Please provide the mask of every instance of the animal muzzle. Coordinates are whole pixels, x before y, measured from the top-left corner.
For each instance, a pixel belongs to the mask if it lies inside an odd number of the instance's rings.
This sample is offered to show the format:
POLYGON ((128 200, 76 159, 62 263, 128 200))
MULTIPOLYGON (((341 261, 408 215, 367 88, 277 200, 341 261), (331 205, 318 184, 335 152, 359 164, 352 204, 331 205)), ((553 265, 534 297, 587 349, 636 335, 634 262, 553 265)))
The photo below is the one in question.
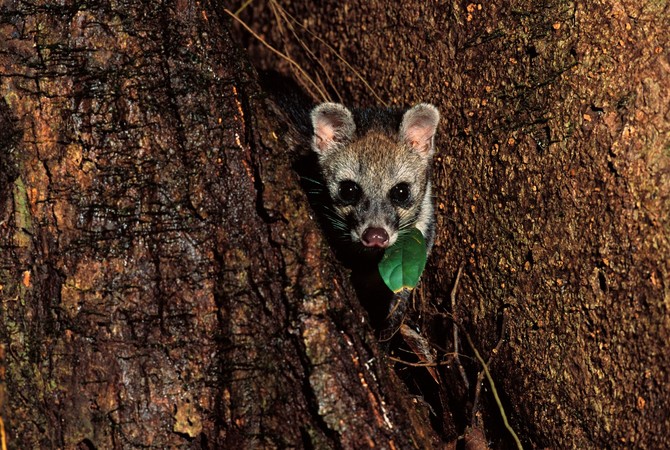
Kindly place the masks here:
POLYGON ((361 241, 364 246, 368 247, 372 247, 385 248, 389 246, 389 236, 386 230, 382 228, 370 227, 365 230, 361 236, 361 241))

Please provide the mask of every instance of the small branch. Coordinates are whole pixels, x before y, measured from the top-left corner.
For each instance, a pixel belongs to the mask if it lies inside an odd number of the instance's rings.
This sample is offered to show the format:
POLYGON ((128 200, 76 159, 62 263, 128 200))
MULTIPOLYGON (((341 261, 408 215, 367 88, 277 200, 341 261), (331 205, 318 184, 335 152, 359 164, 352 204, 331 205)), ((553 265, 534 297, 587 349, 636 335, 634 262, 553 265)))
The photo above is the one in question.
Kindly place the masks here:
MULTIPOLYGON (((356 77, 360 80, 373 95, 383 106, 388 107, 388 103, 381 98, 374 89, 361 74, 361 73, 357 70, 329 44, 320 37, 314 33, 288 13, 286 13, 291 20, 297 25, 305 30, 309 34, 316 39, 323 45, 327 47, 347 68, 353 72, 356 77)), ((283 10, 283 8, 275 1, 271 1, 276 5, 283 10)))
POLYGON ((298 70, 314 87, 317 90, 323 101, 328 101, 328 97, 302 68, 297 62, 271 45, 254 31, 243 21, 228 9, 224 9, 224 12, 230 16, 247 30, 251 34, 270 50, 288 62, 298 70))
MULTIPOLYGON (((480 395, 481 387, 485 373, 483 370, 479 372, 477 379, 476 390, 472 408, 472 418, 473 424, 476 417, 480 395)), ((500 338, 491 353, 486 363, 489 367, 493 358, 498 352, 501 346, 504 341, 504 335, 506 327, 506 315, 503 315, 503 322, 501 327, 501 331, 500 338)))
MULTIPOLYGON (((452 363, 451 361, 444 361, 428 363, 422 363, 424 362, 417 363, 409 362, 397 357, 389 356, 388 359, 395 362, 405 365, 413 367, 436 367, 441 366, 448 365, 452 363)), ((444 355, 449 357, 449 354, 444 355)))
MULTIPOLYGON (((306 28, 301 24, 281 6, 278 2, 271 0, 269 3, 277 22, 278 27, 283 20, 294 38, 300 45, 310 58, 317 63, 326 77, 330 85, 340 102, 342 102, 342 98, 333 81, 328 70, 320 59, 314 53, 309 47, 298 35, 292 23, 293 22, 304 28, 306 28)), ((317 72, 315 75, 318 83, 325 92, 326 90, 325 86, 317 72)), ((280 26, 280 34, 284 35, 280 26)))
POLYGON ((461 263, 450 295, 452 320, 453 324, 453 342, 455 359, 455 363, 464 382, 467 391, 469 388, 469 382, 466 374, 459 357, 459 350, 458 323, 455 309, 457 288, 464 268, 464 263, 461 263))
POLYGON ((240 7, 234 14, 237 16, 251 3, 252 3, 253 0, 248 0, 244 2, 240 7))
POLYGON ((482 366, 487 379, 490 385, 492 393, 497 404, 505 427, 512 436, 519 450, 523 450, 522 445, 517 435, 509 423, 495 385, 486 363, 479 353, 469 335, 465 332, 465 336, 475 355, 475 356, 482 366))

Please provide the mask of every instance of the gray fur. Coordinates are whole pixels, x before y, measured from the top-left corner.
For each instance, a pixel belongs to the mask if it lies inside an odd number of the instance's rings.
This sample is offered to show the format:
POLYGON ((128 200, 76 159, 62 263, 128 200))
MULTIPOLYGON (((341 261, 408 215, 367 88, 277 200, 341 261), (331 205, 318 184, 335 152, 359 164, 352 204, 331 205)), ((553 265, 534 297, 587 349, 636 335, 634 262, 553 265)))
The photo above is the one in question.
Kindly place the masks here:
POLYGON ((439 112, 436 107, 430 104, 421 103, 410 109, 403 115, 403 119, 400 128, 400 134, 407 144, 411 146, 414 150, 427 157, 432 157, 434 150, 434 137, 440 118, 439 112))
POLYGON ((392 133, 380 127, 373 127, 369 130, 357 129, 353 113, 341 104, 333 103, 323 103, 314 108, 311 115, 314 132, 312 148, 317 153, 325 182, 332 199, 335 212, 348 228, 353 242, 360 242, 363 232, 370 227, 384 228, 389 236, 388 246, 393 245, 402 229, 415 226, 422 232, 431 250, 434 234, 434 219, 430 178, 432 157, 434 153, 434 137, 440 116, 438 110, 432 105, 423 103, 415 106, 404 113, 399 127, 392 133), (362 193, 360 201, 354 205, 346 205, 337 200, 340 183, 345 180, 352 180, 360 186, 362 193), (390 200, 390 190, 399 183, 406 183, 410 186, 411 202, 407 207, 401 207, 390 200))
POLYGON ((336 103, 323 103, 312 109, 311 116, 314 132, 312 147, 317 154, 322 157, 348 143, 353 137, 356 129, 352 113, 347 108, 340 104, 336 103))

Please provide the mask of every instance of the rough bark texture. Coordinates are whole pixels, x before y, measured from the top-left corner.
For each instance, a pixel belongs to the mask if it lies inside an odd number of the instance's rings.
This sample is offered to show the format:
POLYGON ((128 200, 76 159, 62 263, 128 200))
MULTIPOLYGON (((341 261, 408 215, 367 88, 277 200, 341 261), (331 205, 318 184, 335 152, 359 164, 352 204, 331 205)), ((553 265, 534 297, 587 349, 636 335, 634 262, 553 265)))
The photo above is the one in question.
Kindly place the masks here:
POLYGON ((338 270, 312 219, 286 144, 277 138, 281 122, 264 104, 245 55, 230 39, 229 22, 221 5, 211 2, 64 2, 60 3, 4 1, 0 7, 0 297, 0 363, 5 372, 0 371, 0 414, 8 430, 10 448, 363 448, 430 448, 436 439, 422 408, 418 411, 378 350, 344 273, 338 270))
MULTIPOLYGON (((452 365, 438 367, 439 386, 424 368, 399 369, 407 390, 389 369, 366 324, 364 314, 311 218, 283 133, 288 118, 276 115, 259 94, 253 71, 229 34, 229 20, 217 2, 62 2, 58 5, 4 0, 0 5, 0 360, 0 411, 12 448, 286 448, 426 448, 453 440, 454 423, 462 433, 481 411, 488 437, 502 448, 511 442, 496 425, 497 411, 485 392, 473 408, 476 364, 462 357, 471 388, 467 389, 452 365)), ((466 262, 453 311, 487 358, 512 424, 529 448, 669 448, 670 237, 670 12, 667 2, 510 2, 505 6, 462 2, 434 5, 423 2, 281 2, 296 20, 295 35, 271 2, 258 2, 241 15, 277 47, 284 48, 336 98, 359 106, 380 102, 324 43, 336 48, 388 104, 437 103, 443 114, 435 173, 439 234, 412 318, 441 353, 452 348, 449 298, 458 266, 466 262), (310 59, 298 36, 319 60, 310 59)), ((255 42, 250 51, 260 67, 288 69, 288 65, 255 42)))
MULTIPOLYGON (((440 348, 451 348, 451 323, 445 316, 456 270, 462 262, 468 263, 457 296, 456 314, 486 356, 504 332, 505 340, 492 360, 492 371, 514 425, 527 446, 541 448, 670 447, 670 360, 668 356, 670 337, 670 11, 667 1, 647 2, 602 0, 589 2, 552 1, 546 2, 512 1, 501 7, 491 3, 361 2, 281 2, 287 16, 272 1, 250 6, 240 16, 271 44, 285 52, 330 93, 331 98, 357 105, 379 104, 378 96, 389 104, 436 103, 443 113, 435 175, 438 215, 438 237, 423 285, 422 331, 440 348), (327 43, 374 87, 374 94, 326 44, 327 43)), ((256 64, 304 76, 285 60, 280 59, 244 33, 256 64)), ((440 387, 462 401, 472 400, 473 394, 453 384, 440 387)), ((443 367, 445 379, 459 380, 443 367)), ((307 89, 317 90, 303 79, 307 89)))

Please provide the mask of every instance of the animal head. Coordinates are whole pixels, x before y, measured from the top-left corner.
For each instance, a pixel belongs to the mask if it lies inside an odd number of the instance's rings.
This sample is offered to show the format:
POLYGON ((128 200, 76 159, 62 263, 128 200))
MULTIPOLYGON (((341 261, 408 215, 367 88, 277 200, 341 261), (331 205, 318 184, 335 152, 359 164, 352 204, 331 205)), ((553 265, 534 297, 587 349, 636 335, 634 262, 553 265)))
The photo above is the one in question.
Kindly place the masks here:
POLYGON ((325 182, 332 201, 334 216, 333 225, 349 234, 353 242, 360 242, 364 247, 383 248, 393 245, 403 229, 416 225, 419 229, 432 219, 432 203, 430 197, 430 165, 434 151, 434 138, 439 120, 439 112, 433 105, 421 103, 403 113, 399 126, 390 133, 385 127, 358 128, 351 111, 341 104, 333 103, 323 103, 314 108, 311 114, 313 129, 312 148, 317 154, 325 182))

